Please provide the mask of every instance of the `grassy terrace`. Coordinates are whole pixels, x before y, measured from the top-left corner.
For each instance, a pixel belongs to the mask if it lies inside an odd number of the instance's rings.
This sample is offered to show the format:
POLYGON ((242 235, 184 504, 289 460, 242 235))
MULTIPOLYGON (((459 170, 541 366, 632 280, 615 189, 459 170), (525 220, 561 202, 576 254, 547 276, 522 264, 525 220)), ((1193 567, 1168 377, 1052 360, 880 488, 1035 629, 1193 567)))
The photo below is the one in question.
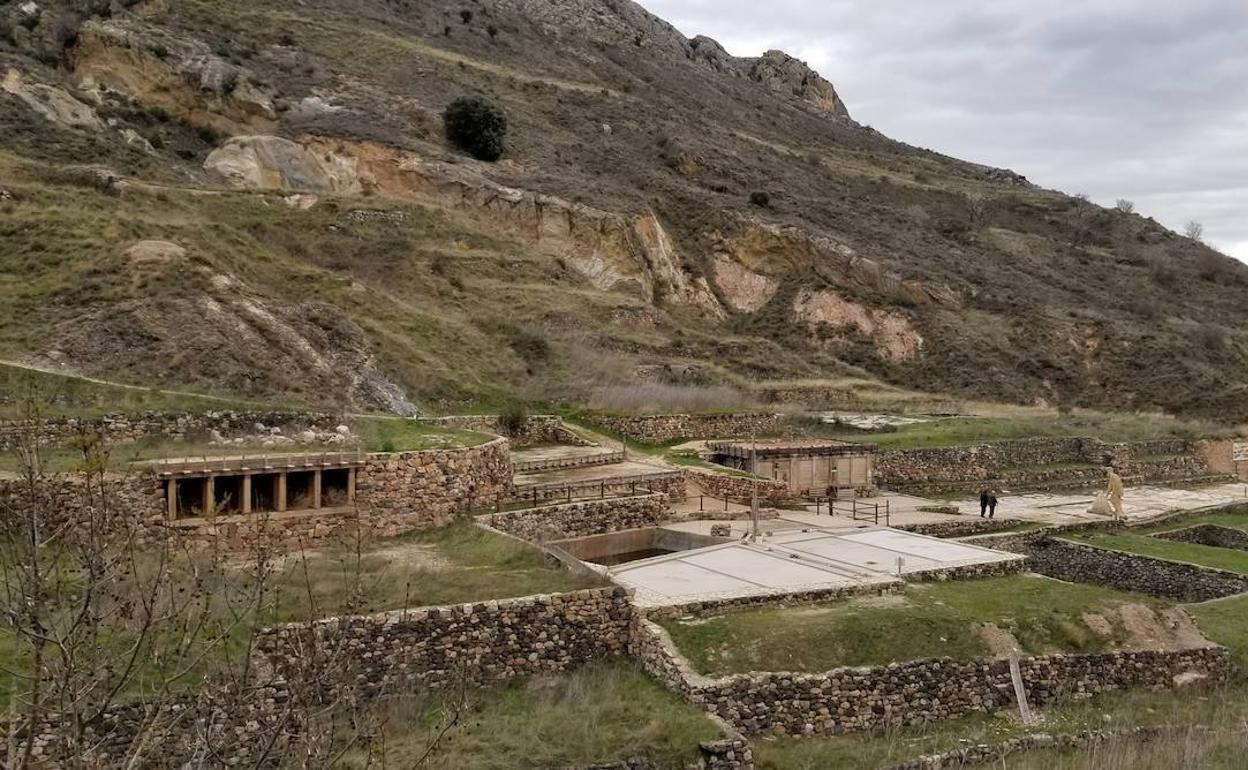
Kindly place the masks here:
POLYGON ((753 744, 759 770, 821 770, 835 768, 872 768, 924 755, 982 743, 995 744, 1031 732, 1066 733, 1092 729, 1127 728, 1135 725, 1202 724, 1223 728, 1218 739, 1210 742, 1158 742, 1150 744, 1115 745, 1085 753, 1040 752, 1012 756, 1003 763, 983 767, 1037 770, 1174 770, 1179 767, 1225 770, 1242 767, 1243 738, 1241 721, 1248 717, 1248 688, 1241 684, 1206 696, 1167 692, 1130 691, 1106 694, 1086 701, 1066 702, 1041 710, 1042 724, 1026 728, 1016 719, 981 714, 899 730, 814 738, 760 739, 753 744), (1227 738, 1240 751, 1234 762, 1228 761, 1227 738), (1185 759, 1183 748, 1191 750, 1185 759))
POLYGON ((357 570, 355 548, 351 542, 307 554, 306 559, 290 558, 276 576, 277 593, 273 613, 276 622, 333 614, 353 604, 354 582, 357 573, 362 591, 356 612, 374 612, 388 609, 467 602, 561 592, 605 585, 603 581, 574 574, 560 568, 549 566, 539 551, 521 542, 485 531, 464 520, 438 530, 379 541, 361 553, 357 570))
POLYGON ((1248 509, 1233 509, 1192 517, 1186 517, 1145 527, 1110 533, 1093 532, 1065 535, 1069 539, 1095 546, 1163 559, 1184 562, 1248 575, 1248 552, 1169 540, 1153 537, 1156 533, 1171 531, 1201 524, 1212 524, 1248 531, 1248 509))
MULTIPOLYGON (((718 738, 719 732, 703 714, 632 665, 623 662, 592 665, 561 677, 493 687, 468 693, 468 706, 457 727, 453 729, 421 767, 448 770, 508 770, 520 768, 582 767, 590 764, 642 756, 659 768, 684 768, 697 761, 698 742, 718 738)), ((396 702, 383 712, 384 766, 413 767, 433 741, 447 706, 439 699, 417 697, 396 702)), ((379 760, 374 746, 372 762, 363 750, 346 754, 336 766, 350 768, 375 767, 379 760)))
POLYGON ((14 404, 8 401, 30 398, 46 405, 47 417, 64 416, 86 418, 112 413, 128 413, 146 411, 173 411, 196 412, 225 409, 255 409, 278 408, 271 404, 261 402, 97 381, 76 376, 32 370, 0 362, 0 419, 14 417, 14 404))
MULTIPOLYGON (((242 602, 254 580, 250 555, 228 556, 223 563, 208 563, 205 556, 177 557, 168 567, 164 593, 177 597, 193 593, 204 596, 205 632, 202 642, 222 632, 227 641, 206 654, 185 679, 193 687, 198 674, 236 664, 244 657, 250 630, 283 622, 303 622, 333 615, 371 613, 400 608, 472 602, 569 591, 605 585, 600 579, 576 575, 548 564, 536 549, 521 542, 485 531, 464 520, 435 531, 371 542, 342 542, 334 546, 273 559, 265 598, 259 606, 242 602)), ((16 645, 10 632, 0 628, 0 669, 22 672, 27 647, 16 645)), ((147 676, 160 670, 160 664, 151 660, 129 687, 137 693, 148 685, 147 676)), ((137 561, 140 584, 150 579, 156 557, 137 561)), ((116 596, 128 596, 140 590, 126 578, 114 587, 116 596)), ((124 632, 113 640, 122 650, 131 641, 124 632)), ((0 691, 0 708, 6 706, 12 693, 7 689, 0 691)), ((76 575, 64 572, 61 581, 72 582, 76 575)))
POLYGON ((871 665, 941 656, 968 659, 985 657, 994 651, 990 642, 1004 638, 1000 632, 1009 632, 1026 652, 1037 653, 1048 651, 1094 652, 1127 642, 1129 634, 1116 610, 1129 603, 1160 609, 1165 604, 1150 598, 1082 584, 1068 584, 1036 576, 1013 576, 982 580, 910 585, 898 596, 860 598, 844 602, 800 608, 752 610, 686 621, 670 620, 664 624, 678 646, 700 673, 718 675, 758 670, 818 672, 845 665, 871 665), (1109 631, 1094 632, 1084 620, 1085 613, 1099 613, 1109 625, 1109 631))
MULTIPOLYGON (((227 456, 273 454, 296 452, 356 452, 393 452, 459 448, 475 446, 491 441, 493 437, 483 433, 428 424, 405 419, 378 416, 347 419, 355 437, 351 442, 343 444, 317 444, 280 447, 264 447, 258 440, 239 445, 222 446, 199 442, 150 438, 131 443, 110 445, 108 461, 113 470, 123 470, 133 463, 169 458, 209 458, 227 456)), ((82 467, 82 453, 68 446, 44 449, 43 459, 48 470, 57 473, 70 473, 82 467)), ((0 471, 16 471, 20 465, 14 453, 1 453, 0 458, 0 471)))

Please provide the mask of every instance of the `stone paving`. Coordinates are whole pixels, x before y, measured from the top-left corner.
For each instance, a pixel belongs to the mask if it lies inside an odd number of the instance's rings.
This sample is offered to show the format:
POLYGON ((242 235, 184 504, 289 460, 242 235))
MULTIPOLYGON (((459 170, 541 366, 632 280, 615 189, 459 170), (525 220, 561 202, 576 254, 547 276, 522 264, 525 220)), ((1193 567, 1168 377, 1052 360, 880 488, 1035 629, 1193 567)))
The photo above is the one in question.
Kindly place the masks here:
MULTIPOLYGON (((1191 510, 1240 502, 1248 503, 1248 485, 1241 483, 1229 483, 1190 489, 1147 486, 1127 487, 1124 499, 1124 509, 1128 521, 1145 521, 1174 511, 1191 510)), ((1050 524, 1060 524, 1102 520, 1106 518, 1087 512, 1098 490, 1091 490, 1085 493, 1038 493, 1001 496, 996 512, 997 517, 1008 517, 1050 524)), ((979 515, 978 497, 954 502, 964 514, 979 515)))

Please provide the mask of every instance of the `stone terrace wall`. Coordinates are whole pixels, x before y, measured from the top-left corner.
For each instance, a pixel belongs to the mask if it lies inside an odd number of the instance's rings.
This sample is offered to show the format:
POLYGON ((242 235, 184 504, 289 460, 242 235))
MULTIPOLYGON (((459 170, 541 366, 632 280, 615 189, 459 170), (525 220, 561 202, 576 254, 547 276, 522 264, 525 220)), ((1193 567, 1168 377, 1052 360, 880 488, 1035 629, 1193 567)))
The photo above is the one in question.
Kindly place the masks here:
POLYGON ((626 497, 579 501, 568 504, 546 506, 524 510, 479 516, 478 520, 506 533, 534 542, 603 534, 624 530, 656 526, 668 517, 668 496, 661 494, 634 497, 626 497))
POLYGON ((1145 481, 1202 478, 1215 475, 1197 443, 1174 439, 1112 444, 1089 438, 1033 438, 962 446, 883 451, 876 456, 876 479, 889 489, 915 491, 962 490, 993 482, 1007 484, 1012 489, 1070 484, 1097 483, 1103 479, 1102 464, 1111 460, 1125 477, 1145 481))
MULTIPOLYGON (((111 414, 96 418, 58 418, 45 421, 38 428, 39 440, 46 445, 61 445, 85 433, 98 433, 107 443, 124 444, 155 437, 173 440, 196 440, 208 438, 213 430, 225 435, 254 432, 254 425, 259 423, 269 427, 279 427, 288 434, 316 425, 329 426, 336 424, 336 419, 329 415, 317 413, 260 411, 226 411, 195 412, 146 412, 130 414, 111 414)), ((12 449, 24 431, 30 430, 30 424, 18 421, 0 421, 0 452, 12 449)))
MULTIPOLYGON (((962 661, 942 658, 871 667, 846 667, 819 674, 756 673, 709 679, 691 671, 662 628, 644 619, 636 624, 633 649, 648 671, 691 700, 749 735, 841 733, 954 718, 973 712, 991 712, 1014 703, 1009 664, 1005 659, 962 661)), ((1224 682, 1231 670, 1227 651, 1219 646, 1176 651, 1130 651, 1085 655, 1048 655, 1023 658, 1019 664, 1031 703, 1042 706, 1064 697, 1078 697, 1132 687, 1173 687, 1181 674, 1196 674, 1210 683, 1224 682)))
POLYGON ((1199 602, 1248 592, 1248 576, 1189 564, 1135 555, 1052 538, 1045 538, 1025 546, 1031 569, 1036 572, 1070 582, 1090 583, 1185 602, 1199 602))
POLYGON ((1248 533, 1242 530, 1210 524, 1202 524, 1173 531, 1156 534, 1155 537, 1168 540, 1237 550, 1248 551, 1248 533))
POLYGON ((464 415, 439 418, 430 421, 448 427, 477 431, 510 438, 514 445, 521 446, 543 444, 560 444, 576 446, 594 446, 593 442, 588 441, 567 426, 560 417, 553 415, 535 415, 527 417, 520 432, 515 435, 508 435, 501 424, 498 415, 464 415))
POLYGON ((433 528, 448 523, 455 514, 480 506, 497 504, 512 494, 512 470, 508 441, 500 438, 476 447, 369 455, 364 466, 357 473, 356 502, 363 514, 392 522, 384 534, 433 528))
POLYGON ((680 439, 704 439, 738 437, 751 435, 770 436, 792 435, 798 428, 783 415, 766 413, 730 413, 726 414, 682 414, 625 416, 595 415, 593 421, 607 429, 643 443, 660 444, 680 439))
POLYGON ((33 505, 39 513, 40 519, 46 526, 54 528, 86 520, 91 516, 104 511, 107 516, 143 522, 162 517, 164 509, 164 498, 157 480, 150 473, 137 473, 127 476, 105 476, 102 490, 88 488, 82 475, 68 475, 48 477, 39 487, 38 497, 32 499, 31 492, 23 481, 16 478, 0 478, 0 526, 8 529, 12 524, 12 517, 24 517, 33 505))
POLYGON ((1023 524, 1023 520, 1006 518, 1002 519, 988 519, 975 516, 956 516, 947 521, 899 525, 896 529, 944 539, 960 538, 1012 529, 1023 524))
POLYGON ((751 498, 756 481, 760 500, 777 501, 793 497, 785 483, 774 480, 733 475, 690 469, 687 478, 707 495, 720 499, 736 499, 751 498))
POLYGON ((371 616, 331 618, 308 625, 295 624, 264 630, 257 641, 258 649, 279 679, 314 667, 327 649, 350 661, 351 670, 339 681, 353 681, 355 694, 366 697, 409 689, 449 686, 462 679, 474 685, 561 672, 596 659, 624 655, 628 650, 632 610, 626 590, 617 587, 469 604, 395 611, 371 616))

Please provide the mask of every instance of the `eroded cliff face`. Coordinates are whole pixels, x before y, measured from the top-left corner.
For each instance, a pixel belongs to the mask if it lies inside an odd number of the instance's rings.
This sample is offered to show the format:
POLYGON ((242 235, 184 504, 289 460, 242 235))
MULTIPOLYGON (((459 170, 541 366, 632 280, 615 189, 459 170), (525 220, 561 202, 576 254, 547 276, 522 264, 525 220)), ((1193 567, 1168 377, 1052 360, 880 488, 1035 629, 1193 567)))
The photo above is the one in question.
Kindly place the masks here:
POLYGON ((136 18, 87 21, 82 27, 72 53, 72 66, 76 83, 86 92, 104 89, 117 91, 150 108, 158 108, 193 125, 207 127, 228 135, 271 130, 276 124, 277 116, 273 103, 274 91, 261 83, 249 69, 233 64, 218 56, 202 41, 177 35, 136 18))
POLYGON ((604 211, 536 192, 504 186, 484 177, 485 166, 475 162, 447 163, 375 144, 306 137, 298 142, 271 136, 243 136, 230 139, 208 156, 204 166, 229 184, 242 189, 354 195, 366 190, 459 211, 488 227, 500 229, 565 262, 598 289, 633 294, 654 302, 671 302, 691 308, 712 318, 722 318, 725 313, 704 279, 688 275, 669 235, 652 211, 634 215, 604 211))

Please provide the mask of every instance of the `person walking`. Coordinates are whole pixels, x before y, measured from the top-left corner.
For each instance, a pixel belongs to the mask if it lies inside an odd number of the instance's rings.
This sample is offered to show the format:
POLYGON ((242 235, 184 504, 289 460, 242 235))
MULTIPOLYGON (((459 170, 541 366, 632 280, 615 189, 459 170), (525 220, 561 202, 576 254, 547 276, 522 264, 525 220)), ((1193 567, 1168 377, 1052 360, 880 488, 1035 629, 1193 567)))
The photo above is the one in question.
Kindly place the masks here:
POLYGON ((991 491, 988 496, 988 518, 992 520, 995 516, 995 512, 998 502, 996 495, 991 491))
POLYGON ((981 489, 979 499, 981 510, 980 517, 982 518, 986 517, 986 513, 988 508, 990 495, 989 490, 985 489, 981 489))

